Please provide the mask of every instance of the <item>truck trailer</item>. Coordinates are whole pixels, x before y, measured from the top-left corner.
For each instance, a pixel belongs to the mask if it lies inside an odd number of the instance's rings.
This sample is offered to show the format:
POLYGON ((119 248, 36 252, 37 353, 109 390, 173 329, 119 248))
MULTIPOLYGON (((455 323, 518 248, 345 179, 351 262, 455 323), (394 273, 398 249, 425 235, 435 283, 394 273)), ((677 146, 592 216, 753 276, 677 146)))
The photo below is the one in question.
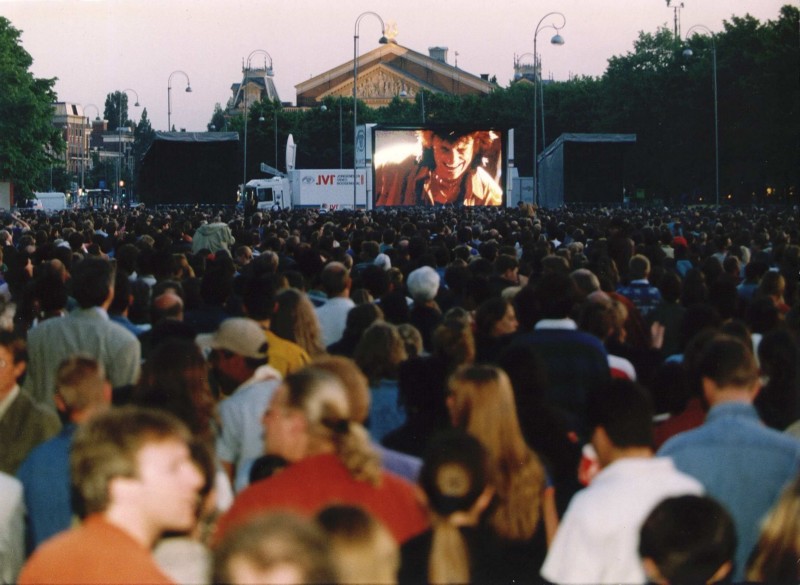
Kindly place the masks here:
POLYGON ((61 192, 36 192, 35 195, 34 205, 35 207, 45 211, 59 211, 67 209, 67 198, 65 193, 61 192), (37 200, 40 205, 35 205, 37 200))
MULTIPOLYGON (((250 180, 245 187, 245 204, 258 209, 289 208, 322 208, 330 210, 345 209, 353 209, 354 203, 353 171, 342 169, 301 169, 269 178, 250 180)), ((355 207, 365 207, 367 188, 367 169, 358 169, 356 176, 355 207)))

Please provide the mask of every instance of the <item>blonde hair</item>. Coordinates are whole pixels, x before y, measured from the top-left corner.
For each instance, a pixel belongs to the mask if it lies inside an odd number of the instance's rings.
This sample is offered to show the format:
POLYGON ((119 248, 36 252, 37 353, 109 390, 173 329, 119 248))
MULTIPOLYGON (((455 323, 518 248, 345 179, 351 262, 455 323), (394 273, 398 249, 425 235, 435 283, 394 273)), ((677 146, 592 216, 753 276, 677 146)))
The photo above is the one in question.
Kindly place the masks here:
POLYGON ((516 540, 528 540, 535 532, 541 516, 542 496, 545 486, 545 476, 544 469, 537 455, 527 445, 521 433, 510 380, 503 370, 492 365, 461 366, 451 377, 448 384, 452 399, 452 415, 455 426, 465 430, 480 440, 488 452, 494 468, 496 495, 496 503, 491 518, 491 523, 498 534, 505 538, 516 540))
POLYGON ((326 349, 323 344, 321 328, 313 305, 305 293, 293 288, 287 288, 278 293, 276 297, 277 308, 271 319, 270 328, 276 335, 293 342, 302 347, 310 356, 315 357, 326 353, 326 349))
POLYGON ((309 451, 313 453, 320 444, 332 443, 340 460, 355 479, 378 485, 381 479, 381 469, 380 458, 371 446, 368 433, 361 424, 350 420, 350 408, 347 393, 340 378, 326 371, 311 367, 307 367, 286 377, 284 384, 287 390, 287 407, 296 409, 303 413, 307 421, 309 438, 309 451))
POLYGON ((355 361, 348 357, 327 355, 313 361, 312 367, 324 370, 338 377, 341 381, 347 393, 350 406, 350 420, 361 423, 365 421, 369 413, 371 398, 368 380, 355 361))
POLYGON ((400 557, 397 543, 387 528, 366 511, 359 507, 346 505, 336 505, 325 508, 317 514, 317 521, 326 532, 340 583, 383 584, 396 583, 400 562, 400 557))
POLYGON ((746 576, 748 581, 767 582, 800 582, 800 565, 797 564, 800 557, 800 475, 786 487, 777 503, 763 522, 760 537, 748 564, 746 576))

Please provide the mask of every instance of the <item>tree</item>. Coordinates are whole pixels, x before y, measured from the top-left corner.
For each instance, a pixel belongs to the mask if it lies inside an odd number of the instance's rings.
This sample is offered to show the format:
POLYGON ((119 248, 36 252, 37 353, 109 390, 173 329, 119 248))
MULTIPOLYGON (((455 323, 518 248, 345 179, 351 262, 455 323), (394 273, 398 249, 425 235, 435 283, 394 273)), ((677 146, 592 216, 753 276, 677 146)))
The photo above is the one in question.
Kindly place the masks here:
POLYGON ((133 125, 132 121, 128 119, 128 96, 126 92, 117 91, 107 94, 104 110, 104 118, 109 122, 109 129, 115 130, 120 127, 133 125))
POLYGON ((227 121, 225 116, 225 112, 222 108, 220 103, 216 102, 214 110, 211 119, 208 125, 208 130, 211 131, 218 131, 216 132, 226 131, 227 121))
POLYGON ((33 60, 20 44, 20 33, 6 18, 0 17, 0 158, 0 179, 12 181, 18 198, 28 198, 38 186, 37 179, 58 159, 58 155, 64 151, 65 145, 60 133, 52 124, 53 104, 58 97, 53 89, 56 79, 35 78, 29 70, 33 60))
POLYGON ((134 133, 133 153, 134 159, 134 176, 138 179, 142 161, 145 153, 150 147, 155 138, 156 133, 151 124, 148 117, 147 109, 144 107, 139 123, 135 126, 134 133))

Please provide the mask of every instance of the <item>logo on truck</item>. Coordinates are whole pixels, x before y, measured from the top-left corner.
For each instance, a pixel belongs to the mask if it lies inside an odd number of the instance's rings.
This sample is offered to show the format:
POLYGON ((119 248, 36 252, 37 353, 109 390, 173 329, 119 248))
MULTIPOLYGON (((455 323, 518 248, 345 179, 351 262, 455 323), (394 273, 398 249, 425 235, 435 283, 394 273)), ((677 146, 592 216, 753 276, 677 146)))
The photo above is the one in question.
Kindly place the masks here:
POLYGON ((328 175, 317 175, 317 185, 333 185, 334 181, 335 175, 332 174, 328 175))

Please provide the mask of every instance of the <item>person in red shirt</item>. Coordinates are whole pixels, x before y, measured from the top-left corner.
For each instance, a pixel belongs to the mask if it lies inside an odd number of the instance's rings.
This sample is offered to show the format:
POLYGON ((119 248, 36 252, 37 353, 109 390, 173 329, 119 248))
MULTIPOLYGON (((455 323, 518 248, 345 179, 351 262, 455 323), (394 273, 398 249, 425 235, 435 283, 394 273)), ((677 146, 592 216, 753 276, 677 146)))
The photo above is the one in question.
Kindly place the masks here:
POLYGON ((47 583, 164 584, 172 582, 158 567, 152 557, 151 548, 164 531, 187 531, 194 527, 203 477, 191 458, 189 446, 191 435, 186 426, 170 414, 136 407, 123 407, 94 416, 76 432, 70 458, 72 481, 80 497, 81 508, 86 515, 82 525, 59 534, 42 544, 23 567, 18 580, 19 585, 47 583))
POLYGON ((263 512, 280 510, 293 512, 309 517, 330 504, 350 504, 360 506, 380 520, 400 544, 423 530, 429 525, 424 509, 417 499, 410 483, 381 469, 379 458, 370 445, 368 433, 360 424, 350 421, 347 394, 339 379, 327 372, 311 367, 289 375, 275 393, 264 416, 266 453, 283 457, 290 464, 277 474, 252 484, 238 495, 233 505, 219 522, 217 538, 221 538, 231 528, 263 512))

